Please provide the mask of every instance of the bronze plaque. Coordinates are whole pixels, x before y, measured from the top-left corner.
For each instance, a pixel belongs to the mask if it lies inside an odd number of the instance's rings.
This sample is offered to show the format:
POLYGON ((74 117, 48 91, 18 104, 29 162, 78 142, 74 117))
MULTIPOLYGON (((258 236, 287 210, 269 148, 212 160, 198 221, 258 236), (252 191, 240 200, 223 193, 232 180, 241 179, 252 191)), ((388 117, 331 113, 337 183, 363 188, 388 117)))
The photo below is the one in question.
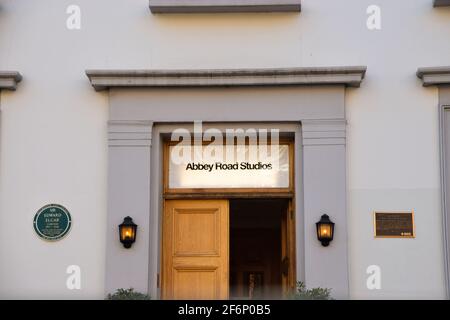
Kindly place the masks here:
POLYGON ((414 224, 414 214, 411 210, 410 212, 374 212, 375 237, 398 238, 411 238, 415 237, 414 224))

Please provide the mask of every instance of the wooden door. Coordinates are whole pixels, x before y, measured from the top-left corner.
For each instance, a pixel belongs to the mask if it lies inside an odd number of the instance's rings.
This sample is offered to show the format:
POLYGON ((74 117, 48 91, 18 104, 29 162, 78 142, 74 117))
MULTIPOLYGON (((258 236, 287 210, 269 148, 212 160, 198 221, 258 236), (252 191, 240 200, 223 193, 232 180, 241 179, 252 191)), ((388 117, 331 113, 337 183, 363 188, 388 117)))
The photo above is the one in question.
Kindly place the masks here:
POLYGON ((286 212, 282 217, 282 258, 281 265, 282 275, 282 279, 283 295, 289 295, 296 287, 296 274, 295 231, 295 218, 294 209, 292 201, 289 201, 286 212))
POLYGON ((162 268, 162 299, 228 299, 229 287, 229 205, 228 200, 166 200, 163 221, 162 268))

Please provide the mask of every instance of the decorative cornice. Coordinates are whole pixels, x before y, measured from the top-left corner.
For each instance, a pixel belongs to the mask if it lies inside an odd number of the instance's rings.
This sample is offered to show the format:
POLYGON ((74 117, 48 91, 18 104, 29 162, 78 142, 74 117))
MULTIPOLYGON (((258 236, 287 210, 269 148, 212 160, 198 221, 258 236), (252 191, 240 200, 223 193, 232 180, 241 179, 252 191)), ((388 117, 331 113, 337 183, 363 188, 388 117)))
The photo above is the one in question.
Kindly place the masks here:
POLYGON ((9 90, 16 90, 17 86, 18 83, 22 80, 22 76, 19 72, 11 71, 0 71, 0 90, 4 89, 9 90))
POLYGON ((450 66, 445 66, 443 67, 433 67, 419 68, 416 73, 419 78, 423 80, 423 86, 428 87, 426 86, 439 85, 450 85, 450 66))
POLYGON ((249 12, 301 12, 301 0, 149 0, 149 6, 152 13, 226 13, 249 12))
POLYGON ((241 69, 219 70, 87 70, 86 73, 93 87, 98 91, 116 87, 223 87, 246 86, 285 86, 289 85, 293 86, 312 85, 343 85, 351 87, 359 87, 365 76, 366 71, 366 67, 362 66, 347 67, 288 68, 278 69, 241 69))
POLYGON ((434 0, 433 6, 436 7, 441 7, 450 6, 450 0, 434 0))

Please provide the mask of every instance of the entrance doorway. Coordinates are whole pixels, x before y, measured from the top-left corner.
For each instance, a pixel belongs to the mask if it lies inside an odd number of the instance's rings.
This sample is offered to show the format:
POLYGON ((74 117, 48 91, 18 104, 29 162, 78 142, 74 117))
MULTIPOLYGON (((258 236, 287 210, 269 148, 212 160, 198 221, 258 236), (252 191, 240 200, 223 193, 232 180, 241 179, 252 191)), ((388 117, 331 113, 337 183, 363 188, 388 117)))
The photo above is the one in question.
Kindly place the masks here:
POLYGON ((282 294, 282 236, 282 220, 287 211, 287 200, 250 199, 252 200, 230 200, 230 298, 249 299, 281 298, 282 294))
POLYGON ((291 199, 282 199, 257 198, 253 199, 215 199, 193 200, 166 200, 163 221, 162 266, 162 299, 257 299, 280 298, 295 284, 295 239, 291 199))

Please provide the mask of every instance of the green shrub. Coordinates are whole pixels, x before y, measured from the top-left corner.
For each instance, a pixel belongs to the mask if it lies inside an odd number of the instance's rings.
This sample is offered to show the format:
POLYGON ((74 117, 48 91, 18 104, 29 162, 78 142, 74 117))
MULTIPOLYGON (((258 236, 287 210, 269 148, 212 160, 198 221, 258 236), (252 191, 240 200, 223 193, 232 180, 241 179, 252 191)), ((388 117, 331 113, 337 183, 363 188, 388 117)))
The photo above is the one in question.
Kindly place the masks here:
POLYGON ((290 298, 294 300, 334 300, 331 296, 331 289, 325 288, 315 288, 307 289, 305 284, 303 282, 299 282, 298 281, 296 290, 290 295, 290 298))
POLYGON ((107 299, 108 300, 150 300, 150 296, 146 294, 135 292, 133 288, 125 289, 120 288, 122 289, 118 289, 112 294, 108 294, 107 299))

